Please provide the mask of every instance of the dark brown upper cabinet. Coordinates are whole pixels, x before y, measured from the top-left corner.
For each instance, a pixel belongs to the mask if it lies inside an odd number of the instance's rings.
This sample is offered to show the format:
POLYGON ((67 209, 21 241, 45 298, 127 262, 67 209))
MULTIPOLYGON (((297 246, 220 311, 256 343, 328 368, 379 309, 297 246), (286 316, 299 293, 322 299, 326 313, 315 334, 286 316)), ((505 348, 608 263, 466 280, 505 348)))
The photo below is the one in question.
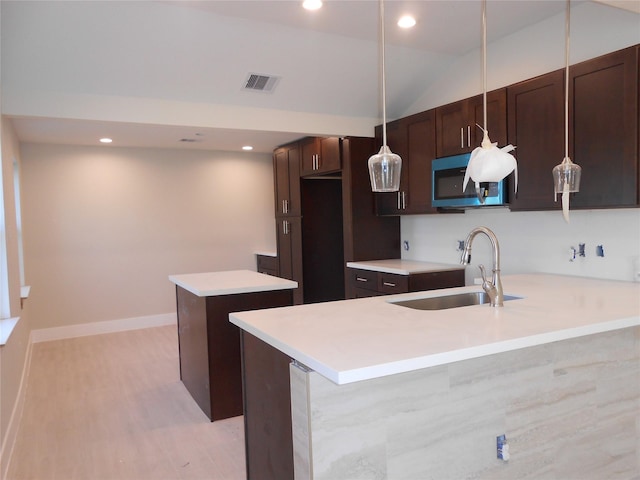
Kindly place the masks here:
MULTIPOLYGON (((577 209, 626 207, 638 205, 639 168, 638 161, 638 48, 635 46, 571 66, 569 70, 569 157, 582 168, 580 191, 571 195, 570 206, 577 209)), ((563 160, 565 154, 564 69, 508 87, 509 142, 517 147, 514 153, 518 163, 519 189, 515 196, 510 192, 511 210, 544 210, 561 208, 560 199, 554 200, 552 169, 563 160)))
POLYGON ((341 170, 342 162, 341 162, 340 139, 337 137, 309 137, 300 141, 301 155, 301 162, 300 173, 301 177, 337 172, 341 170))
MULTIPOLYGON (((387 127, 387 143, 393 152, 400 155, 402 159, 402 168, 400 190, 396 193, 390 193, 376 194, 376 210, 379 215, 419 214, 435 213, 437 209, 431 208, 431 194, 432 190, 431 173, 431 163, 435 156, 435 110, 429 110, 389 123, 387 127)), ((376 137, 381 139, 381 126, 377 126, 376 131, 376 137)))
POLYGON ((552 174, 553 167, 561 162, 564 156, 564 77, 562 69, 508 87, 508 143, 517 147, 513 153, 517 160, 518 168, 518 194, 513 193, 514 174, 509 177, 510 183, 509 190, 510 206, 512 210, 525 210, 550 209, 558 207, 559 203, 554 202, 554 190, 552 174))
POLYGON ((296 143, 285 145, 276 149, 273 155, 274 178, 275 192, 275 211, 277 217, 301 216, 300 179, 300 148, 299 143, 296 143))
MULTIPOLYGON (((445 157, 470 152, 481 144, 484 132, 479 128, 484 126, 484 116, 483 95, 479 95, 435 108, 436 134, 436 151, 437 157, 445 157)), ((489 135, 492 142, 502 146, 507 143, 507 110, 506 89, 502 88, 487 93, 487 119, 489 135)))
POLYGON ((569 71, 570 107, 570 158, 582 167, 580 191, 572 196, 571 206, 577 208, 603 208, 637 206, 639 178, 638 155, 638 45, 571 66, 569 71))

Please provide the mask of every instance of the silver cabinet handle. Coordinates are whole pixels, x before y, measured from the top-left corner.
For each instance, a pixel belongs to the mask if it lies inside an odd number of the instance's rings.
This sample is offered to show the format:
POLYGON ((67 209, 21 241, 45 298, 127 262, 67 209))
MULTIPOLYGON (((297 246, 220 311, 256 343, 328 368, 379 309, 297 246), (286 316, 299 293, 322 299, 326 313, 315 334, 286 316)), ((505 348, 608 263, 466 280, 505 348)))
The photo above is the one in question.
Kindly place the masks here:
POLYGON ((368 279, 360 277, 357 277, 356 275, 356 281, 363 282, 368 282, 368 279))
POLYGON ((283 234, 288 235, 289 233, 289 222, 285 220, 283 222, 283 234))
POLYGON ((288 200, 284 199, 283 201, 282 199, 282 213, 286 214, 287 213, 289 212, 289 205, 288 200))
POLYGON ((470 140, 470 127, 468 124, 467 129, 467 147, 470 147, 471 143, 470 140))
POLYGON ((461 148, 464 148, 464 129, 465 128, 461 127, 461 148))
POLYGON ((404 191, 399 191, 397 194, 397 208, 398 210, 402 210, 406 209, 406 192, 404 191))
POLYGON ((384 287, 385 286, 392 287, 396 287, 396 284, 395 283, 387 282, 383 282, 384 287))

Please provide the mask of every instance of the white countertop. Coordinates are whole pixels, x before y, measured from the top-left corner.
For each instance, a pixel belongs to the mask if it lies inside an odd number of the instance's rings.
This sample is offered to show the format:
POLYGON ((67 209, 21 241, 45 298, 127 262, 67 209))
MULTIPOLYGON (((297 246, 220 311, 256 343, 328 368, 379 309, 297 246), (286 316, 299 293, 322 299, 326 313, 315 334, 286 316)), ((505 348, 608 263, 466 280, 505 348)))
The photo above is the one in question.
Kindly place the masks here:
POLYGON ((481 291, 479 285, 397 295, 367 298, 236 313, 230 315, 230 321, 338 384, 343 384, 440 365, 611 330, 640 325, 640 283, 623 282, 541 274, 507 275, 502 278, 505 294, 523 297, 517 300, 506 301, 503 308, 482 305, 435 311, 416 310, 388 303, 396 300, 438 296, 455 293, 481 291))
POLYGON ((277 252, 273 251, 257 251, 259 252, 255 252, 254 251, 255 255, 259 255, 273 257, 277 257, 277 252))
POLYGON ((386 259, 382 260, 365 261, 353 262, 347 262, 347 267, 373 271, 377 271, 387 273, 403 275, 441 271, 460 270, 464 270, 466 266, 459 264, 450 264, 427 262, 411 260, 395 259, 386 259))
POLYGON ((169 280, 179 286, 198 296, 214 296, 265 291, 289 289, 293 289, 297 287, 297 282, 252 271, 246 270, 235 270, 233 271, 226 271, 173 275, 169 275, 169 280))

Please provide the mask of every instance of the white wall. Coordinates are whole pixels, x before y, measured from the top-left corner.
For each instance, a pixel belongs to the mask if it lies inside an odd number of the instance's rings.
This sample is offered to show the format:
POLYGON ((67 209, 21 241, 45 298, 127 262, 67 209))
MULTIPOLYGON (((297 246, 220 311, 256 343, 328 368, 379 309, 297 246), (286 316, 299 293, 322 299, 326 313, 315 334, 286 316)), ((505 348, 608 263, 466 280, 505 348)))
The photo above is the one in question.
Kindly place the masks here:
POLYGON ((28 357, 29 337, 31 331, 29 303, 21 309, 20 294, 20 282, 18 244, 13 171, 14 173, 13 159, 20 163, 20 152, 17 139, 9 121, 3 118, 0 133, 2 151, 1 162, 3 186, 2 191, 4 196, 7 249, 7 263, 10 298, 9 299, 11 317, 21 317, 5 345, 0 347, 0 475, 2 477, 8 466, 8 456, 15 437, 22 404, 24 367, 28 357))
POLYGON ((271 155, 262 154, 150 149, 83 147, 25 144, 22 148, 23 166, 23 214, 26 279, 32 287, 29 299, 34 329, 138 317, 175 312, 174 285, 169 282, 168 275, 218 270, 255 269, 255 250, 275 250, 275 233, 273 217, 273 187, 271 155))
MULTIPOLYGON (((401 223, 401 239, 409 242, 410 250, 401 252, 404 258, 454 263, 460 262, 457 240, 464 240, 471 229, 482 224, 495 232, 499 240, 501 251, 501 266, 503 274, 531 272, 544 272, 568 275, 633 281, 636 270, 640 270, 640 209, 631 209, 570 211, 570 224, 565 223, 560 211, 544 212, 512 212, 504 208, 492 209, 469 210, 464 214, 446 214, 403 217, 401 223), (584 243, 586 255, 570 262, 570 249, 573 245, 577 250, 580 243, 584 243), (603 246, 605 257, 596 257, 596 248, 599 244, 603 246)), ((489 241, 483 234, 474 240, 471 263, 467 268, 467 284, 472 283, 474 277, 479 277, 478 264, 492 265, 492 254, 489 241)))

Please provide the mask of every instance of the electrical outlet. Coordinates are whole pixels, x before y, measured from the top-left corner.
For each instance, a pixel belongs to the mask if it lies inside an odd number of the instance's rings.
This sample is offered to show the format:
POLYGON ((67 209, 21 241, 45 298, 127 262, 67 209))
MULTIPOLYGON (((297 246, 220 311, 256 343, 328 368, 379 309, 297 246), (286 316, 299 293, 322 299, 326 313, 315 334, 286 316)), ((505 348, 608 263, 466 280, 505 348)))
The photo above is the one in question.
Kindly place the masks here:
POLYGON ((510 459, 509 446, 505 434, 504 434, 497 437, 496 436, 497 454, 497 458, 502 461, 506 462, 510 459))

